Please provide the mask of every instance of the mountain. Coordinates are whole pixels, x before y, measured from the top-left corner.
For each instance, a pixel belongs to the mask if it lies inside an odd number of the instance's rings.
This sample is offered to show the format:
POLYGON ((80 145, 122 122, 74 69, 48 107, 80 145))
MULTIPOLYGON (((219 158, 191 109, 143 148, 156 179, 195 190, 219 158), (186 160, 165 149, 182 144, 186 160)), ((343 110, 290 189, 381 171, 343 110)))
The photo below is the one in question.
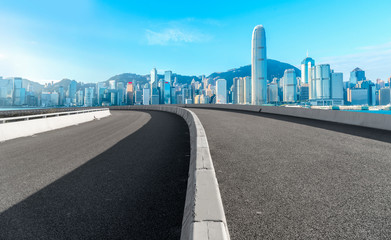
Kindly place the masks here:
MULTIPOLYGON (((220 78, 227 80, 227 86, 229 89, 233 82, 233 78, 238 77, 242 77, 251 76, 251 65, 247 65, 239 68, 231 69, 225 72, 216 72, 209 75, 208 77, 216 80, 220 78)), ((293 65, 275 60, 268 59, 268 68, 267 66, 268 72, 267 77, 270 82, 274 77, 281 78, 284 74, 285 69, 294 69, 297 76, 301 76, 301 71, 293 65)), ((107 80, 106 83, 110 80, 115 80, 118 82, 133 82, 142 86, 146 83, 149 83, 149 75, 139 75, 131 73, 125 73, 116 75, 107 80)), ((175 74, 172 75, 173 79, 177 77, 177 82, 181 84, 189 84, 193 79, 196 81, 201 81, 201 77, 197 76, 190 76, 175 74)), ((164 75, 158 75, 158 79, 164 79, 164 75)))
MULTIPOLYGON (((301 75, 301 71, 293 65, 275 60, 271 59, 267 59, 267 77, 270 82, 273 78, 282 78, 286 69, 294 69, 296 73, 297 77, 301 75)), ((219 72, 213 73, 207 77, 209 78, 218 79, 222 78, 227 80, 227 86, 229 89, 233 82, 233 78, 238 77, 242 77, 251 76, 251 65, 247 65, 242 67, 229 70, 225 72, 219 72)))

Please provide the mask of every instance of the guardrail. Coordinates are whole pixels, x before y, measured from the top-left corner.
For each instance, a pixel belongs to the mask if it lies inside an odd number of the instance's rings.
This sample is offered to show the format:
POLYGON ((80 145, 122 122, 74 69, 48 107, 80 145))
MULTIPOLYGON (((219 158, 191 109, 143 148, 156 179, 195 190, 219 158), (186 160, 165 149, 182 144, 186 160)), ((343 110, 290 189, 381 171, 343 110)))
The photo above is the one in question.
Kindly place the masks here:
POLYGON ((76 111, 61 112, 55 113, 43 114, 31 115, 15 117, 0 118, 0 124, 3 124, 9 122, 25 121, 35 119, 45 118, 52 117, 64 116, 69 115, 79 114, 84 113, 102 111, 106 111, 110 109, 108 108, 100 108, 96 109, 92 109, 76 111))

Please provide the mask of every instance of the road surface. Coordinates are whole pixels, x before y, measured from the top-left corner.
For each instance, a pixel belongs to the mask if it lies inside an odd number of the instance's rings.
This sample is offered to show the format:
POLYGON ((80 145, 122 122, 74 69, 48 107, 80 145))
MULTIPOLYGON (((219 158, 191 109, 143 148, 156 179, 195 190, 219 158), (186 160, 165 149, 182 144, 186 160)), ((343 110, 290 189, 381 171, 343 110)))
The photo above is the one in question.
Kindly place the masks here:
POLYGON ((264 114, 201 109, 193 109, 205 128, 226 214, 229 231, 233 240, 240 239, 391 239, 391 132, 290 117, 264 114))
POLYGON ((41 134, 35 136, 16 139, 0 143, 0 239, 179 239, 187 184, 190 148, 188 126, 182 118, 173 114, 158 112, 112 111, 112 116, 99 120, 41 134))

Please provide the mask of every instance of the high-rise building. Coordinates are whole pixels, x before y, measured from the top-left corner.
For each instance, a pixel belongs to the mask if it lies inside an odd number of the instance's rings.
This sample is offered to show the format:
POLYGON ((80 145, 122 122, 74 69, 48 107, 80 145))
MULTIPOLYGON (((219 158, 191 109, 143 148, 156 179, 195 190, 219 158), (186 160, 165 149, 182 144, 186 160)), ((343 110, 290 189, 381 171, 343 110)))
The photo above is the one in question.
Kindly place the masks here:
POLYGON ((387 105, 391 103, 391 89, 389 88, 382 88, 381 90, 380 88, 379 95, 379 105, 387 105))
POLYGON ((301 65, 301 84, 308 84, 312 81, 310 81, 311 75, 311 70, 315 65, 315 60, 307 56, 302 62, 301 65))
POLYGON ((71 104, 76 105, 76 98, 77 86, 77 82, 74 80, 72 80, 69 85, 68 90, 68 96, 71 100, 71 104))
POLYGON ((225 79, 218 79, 216 82, 216 103, 219 104, 226 104, 227 102, 227 83, 225 79))
POLYGON ((83 106, 84 104, 84 95, 82 90, 78 90, 76 93, 76 104, 79 106, 83 106))
POLYGON ((351 105, 368 105, 369 100, 368 96, 368 89, 355 88, 353 89, 348 89, 348 101, 349 101, 351 105))
POLYGON ((252 38, 252 53, 251 51, 252 59, 251 63, 252 85, 252 92, 251 96, 253 105, 259 105, 267 103, 267 66, 266 43, 266 39, 264 27, 261 25, 259 25, 254 28, 252 38))
POLYGON ((59 104, 59 94, 57 92, 53 92, 50 94, 51 98, 51 106, 58 106, 59 104))
POLYGON ((150 84, 151 88, 157 88, 158 81, 158 77, 156 68, 154 68, 151 70, 150 77, 150 82, 151 80, 150 84))
POLYGON ((123 82, 118 82, 117 85, 117 105, 125 105, 126 103, 126 96, 125 87, 123 82))
POLYGON ((335 72, 331 73, 331 97, 333 100, 333 105, 343 105, 344 94, 343 93, 343 73, 333 73, 335 72))
POLYGON ((294 69, 287 69, 286 71, 285 69, 283 80, 283 101, 286 102, 296 102, 297 100, 297 96, 296 89, 297 87, 296 74, 294 69))
POLYGON ((164 82, 164 104, 171 104, 171 87, 170 82, 164 82))
POLYGON ((142 101, 143 103, 141 104, 145 105, 149 105, 150 103, 150 90, 148 84, 145 84, 144 88, 143 89, 143 101, 142 101))
POLYGON ((169 82, 171 85, 172 81, 172 71, 165 71, 164 81, 167 82, 169 82))
POLYGON ((251 87, 252 82, 251 77, 245 77, 244 79, 245 83, 244 85, 245 103, 247 104, 251 104, 251 94, 252 90, 251 87))
POLYGON ((84 101, 84 105, 85 107, 89 107, 93 106, 94 89, 94 87, 87 87, 89 88, 85 88, 84 101))
POLYGON ((331 83, 330 78, 331 74, 330 65, 328 64, 322 64, 316 66, 315 76, 316 86, 316 95, 317 99, 330 99, 330 95, 331 83))
POLYGON ((277 83, 273 82, 269 84, 268 85, 268 102, 271 103, 275 104, 275 103, 279 102, 278 90, 278 86, 277 83))
POLYGON ((25 101, 25 90, 26 89, 22 88, 22 82, 23 82, 22 78, 18 78, 17 77, 13 78, 13 105, 23 105, 25 101))
POLYGON ((116 80, 110 80, 109 83, 109 89, 114 90, 116 89, 116 80))
POLYGON ((127 100, 127 104, 129 105, 133 105, 134 103, 134 87, 133 82, 128 82, 127 85, 126 90, 127 100))
POLYGON ((64 87, 62 86, 60 86, 58 90, 59 98, 59 105, 62 106, 64 105, 65 101, 65 94, 64 87))
POLYGON ((350 84, 355 85, 356 85, 358 81, 366 80, 365 73, 366 72, 361 69, 357 67, 357 68, 354 69, 350 74, 350 78, 349 80, 350 84))
POLYGON ((306 84, 302 83, 300 87, 300 101, 303 102, 304 102, 309 100, 309 84, 306 84))
POLYGON ((244 84, 245 86, 244 79, 245 78, 239 78, 237 82, 237 103, 240 104, 245 104, 245 89, 244 84))

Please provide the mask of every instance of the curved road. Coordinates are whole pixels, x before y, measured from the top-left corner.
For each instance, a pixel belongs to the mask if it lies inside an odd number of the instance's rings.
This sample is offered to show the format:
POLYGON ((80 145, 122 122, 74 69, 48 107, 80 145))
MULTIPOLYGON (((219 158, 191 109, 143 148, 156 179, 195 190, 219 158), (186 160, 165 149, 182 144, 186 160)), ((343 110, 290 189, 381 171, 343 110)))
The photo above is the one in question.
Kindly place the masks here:
POLYGON ((312 120, 266 114, 200 109, 193 108, 205 128, 226 214, 231 239, 391 239, 391 132, 312 120))
POLYGON ((186 192, 190 149, 188 126, 182 118, 173 114, 158 112, 112 111, 112 116, 103 119, 29 137, 16 139, 0 143, 0 239, 179 239, 186 192))

